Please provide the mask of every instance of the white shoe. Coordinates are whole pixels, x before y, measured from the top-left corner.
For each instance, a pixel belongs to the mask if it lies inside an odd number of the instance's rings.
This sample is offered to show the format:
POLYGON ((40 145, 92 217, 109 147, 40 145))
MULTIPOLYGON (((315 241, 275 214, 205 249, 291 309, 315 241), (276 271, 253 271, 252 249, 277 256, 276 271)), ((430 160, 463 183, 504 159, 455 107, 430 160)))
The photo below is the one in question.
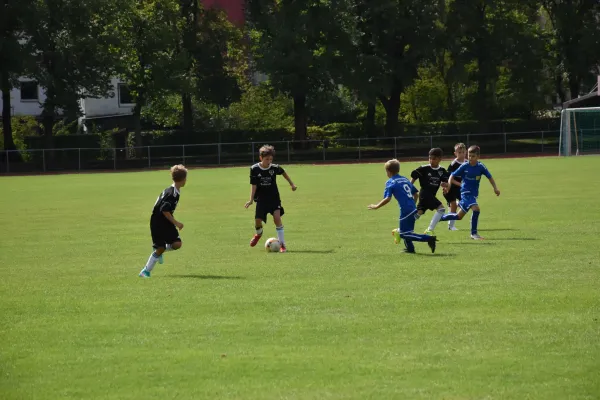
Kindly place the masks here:
POLYGON ((450 226, 449 225, 448 230, 453 231, 458 231, 459 229, 454 226, 450 226))
POLYGON ((471 239, 476 240, 484 240, 484 238, 478 234, 471 234, 471 239))

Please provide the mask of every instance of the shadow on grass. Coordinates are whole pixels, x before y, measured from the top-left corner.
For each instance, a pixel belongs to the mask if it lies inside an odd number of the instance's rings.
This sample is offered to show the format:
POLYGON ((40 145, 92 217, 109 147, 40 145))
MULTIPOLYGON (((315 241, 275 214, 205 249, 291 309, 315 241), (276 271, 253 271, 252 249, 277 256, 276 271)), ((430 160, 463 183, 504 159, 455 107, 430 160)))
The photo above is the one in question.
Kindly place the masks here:
POLYGON ((448 244, 449 245, 494 245, 497 243, 493 243, 489 241, 485 241, 477 240, 479 241, 459 242, 440 242, 444 245, 448 244))
POLYGON ((458 256, 454 253, 429 253, 417 253, 419 252, 415 253, 409 254, 413 256, 434 257, 454 257, 458 256))
POLYGON ((511 231, 519 231, 519 229, 509 228, 493 228, 489 229, 479 229, 480 232, 494 232, 511 231))
POLYGON ((215 280, 234 280, 245 279, 244 277, 236 276, 230 276, 208 275, 190 274, 186 274, 184 275, 168 275, 165 277, 172 278, 194 279, 215 280))
POLYGON ((335 252, 333 249, 329 249, 331 250, 288 250, 288 253, 298 253, 317 254, 331 254, 335 252))
POLYGON ((511 238, 490 238, 485 240, 496 241, 533 241, 538 240, 540 239, 534 238, 525 237, 521 238, 515 238, 509 237, 511 238))

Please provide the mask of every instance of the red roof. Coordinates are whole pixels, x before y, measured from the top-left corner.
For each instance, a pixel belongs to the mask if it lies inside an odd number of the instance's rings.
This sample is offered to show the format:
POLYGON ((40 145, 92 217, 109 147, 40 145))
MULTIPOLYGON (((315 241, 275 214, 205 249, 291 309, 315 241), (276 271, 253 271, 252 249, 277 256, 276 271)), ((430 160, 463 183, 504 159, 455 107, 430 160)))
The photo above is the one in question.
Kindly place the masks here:
POLYGON ((216 7, 220 8, 226 12, 230 21, 237 26, 241 26, 245 23, 244 6, 245 0, 202 0, 202 3, 207 7, 216 7))

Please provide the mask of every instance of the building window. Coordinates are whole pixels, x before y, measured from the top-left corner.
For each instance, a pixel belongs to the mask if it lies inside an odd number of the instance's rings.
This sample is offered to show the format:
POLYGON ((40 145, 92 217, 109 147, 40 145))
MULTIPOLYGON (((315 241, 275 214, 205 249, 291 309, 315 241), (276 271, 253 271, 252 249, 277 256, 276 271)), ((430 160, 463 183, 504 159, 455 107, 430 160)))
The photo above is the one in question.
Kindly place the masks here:
POLYGON ((38 83, 34 81, 28 81, 26 82, 20 82, 20 95, 21 101, 38 101, 38 83))
POLYGON ((118 87, 119 105, 131 105, 135 104, 133 97, 130 91, 130 90, 126 84, 119 84, 118 87))

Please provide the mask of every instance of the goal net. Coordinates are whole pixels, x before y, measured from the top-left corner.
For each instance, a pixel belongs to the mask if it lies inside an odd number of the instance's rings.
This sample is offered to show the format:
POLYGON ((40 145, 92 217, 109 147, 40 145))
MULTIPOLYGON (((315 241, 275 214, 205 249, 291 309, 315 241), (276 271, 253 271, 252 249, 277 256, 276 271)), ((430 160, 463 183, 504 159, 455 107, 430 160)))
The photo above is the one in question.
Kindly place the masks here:
POLYGON ((561 121, 559 145, 559 156, 568 156, 600 152, 600 107, 591 107, 587 108, 574 108, 561 110, 561 121))

